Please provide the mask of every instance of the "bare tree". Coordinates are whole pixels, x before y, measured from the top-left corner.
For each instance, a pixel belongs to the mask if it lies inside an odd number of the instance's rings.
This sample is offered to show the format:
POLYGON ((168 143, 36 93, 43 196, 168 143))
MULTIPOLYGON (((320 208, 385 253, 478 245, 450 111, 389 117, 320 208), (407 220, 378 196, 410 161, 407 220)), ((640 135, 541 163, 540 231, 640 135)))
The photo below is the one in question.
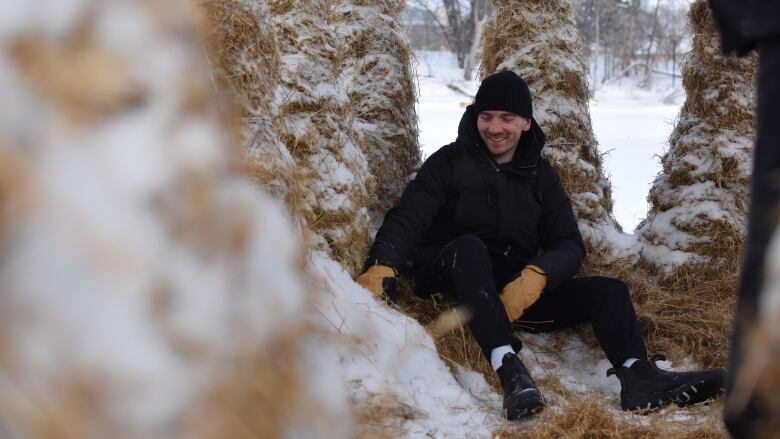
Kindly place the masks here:
POLYGON ((600 81, 605 82, 616 77, 638 74, 643 74, 649 77, 650 73, 657 72, 655 65, 660 61, 667 62, 671 60, 673 64, 671 70, 667 67, 663 70, 674 72, 676 65, 676 57, 679 44, 686 34, 684 7, 658 0, 578 0, 577 6, 578 12, 577 19, 578 25, 591 52, 594 71, 601 71, 600 81))
POLYGON ((475 65, 475 61, 480 45, 482 30, 485 24, 492 13, 492 8, 490 0, 414 0, 414 4, 426 10, 440 29, 445 37, 449 49, 456 54, 459 67, 465 70, 464 75, 467 79, 471 77, 471 71, 475 65), (444 18, 437 14, 437 10, 443 10, 444 18))

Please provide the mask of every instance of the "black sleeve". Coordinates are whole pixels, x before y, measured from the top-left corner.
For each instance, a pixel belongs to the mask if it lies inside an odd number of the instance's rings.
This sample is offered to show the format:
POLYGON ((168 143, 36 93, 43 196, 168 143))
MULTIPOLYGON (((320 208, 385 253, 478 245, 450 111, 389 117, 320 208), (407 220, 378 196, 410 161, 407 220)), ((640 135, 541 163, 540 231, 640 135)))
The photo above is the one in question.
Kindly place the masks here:
POLYGON ((746 29, 748 18, 748 6, 742 2, 736 2, 733 0, 709 0, 710 5, 721 36, 721 49, 725 55, 731 54, 735 52, 741 55, 747 53, 755 47, 755 41, 751 40, 746 33, 746 29))
POLYGON ((741 1, 727 0, 708 0, 720 32, 722 50, 724 54, 731 54, 744 55, 756 47, 761 40, 780 38, 780 0, 745 0, 741 1))
POLYGON ((543 253, 529 260, 529 264, 536 264, 547 272, 547 285, 546 289, 551 290, 573 277, 579 270, 585 255, 585 247, 570 201, 561 184, 559 177, 546 160, 542 160, 540 170, 542 177, 542 213, 538 227, 538 232, 543 253))
POLYGON ((425 161, 415 177, 406 187, 398 204, 387 212, 371 249, 366 265, 380 264, 389 266, 399 271, 404 271, 406 261, 411 259, 423 235, 440 209, 446 201, 452 176, 452 155, 449 151, 450 147, 443 147, 425 161))

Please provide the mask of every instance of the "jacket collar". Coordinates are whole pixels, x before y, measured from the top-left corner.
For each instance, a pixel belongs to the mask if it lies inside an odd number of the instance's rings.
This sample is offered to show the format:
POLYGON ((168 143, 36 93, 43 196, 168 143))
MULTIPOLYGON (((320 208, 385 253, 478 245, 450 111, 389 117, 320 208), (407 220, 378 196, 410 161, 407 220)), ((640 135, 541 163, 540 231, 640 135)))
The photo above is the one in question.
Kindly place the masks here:
MULTIPOLYGON (((544 146, 545 136, 541 128, 533 117, 532 120, 532 125, 530 130, 522 134, 519 144, 512 161, 509 166, 513 168, 516 167, 526 167, 536 165, 541 156, 541 151, 544 146)), ((469 105, 466 109, 460 121, 458 129, 458 137, 457 142, 465 145, 470 148, 481 148, 483 153, 478 154, 494 162, 491 157, 487 148, 479 135, 476 124, 477 114, 473 105, 469 105)))

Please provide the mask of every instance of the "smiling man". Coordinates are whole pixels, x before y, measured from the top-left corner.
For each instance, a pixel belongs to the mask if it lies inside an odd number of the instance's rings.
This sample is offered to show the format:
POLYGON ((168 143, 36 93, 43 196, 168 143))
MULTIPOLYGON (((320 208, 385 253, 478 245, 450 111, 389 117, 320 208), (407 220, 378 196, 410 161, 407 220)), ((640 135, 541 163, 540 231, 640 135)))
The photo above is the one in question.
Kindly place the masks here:
POLYGON ((540 155, 546 138, 533 117, 531 95, 524 80, 509 70, 485 77, 476 96, 461 118, 457 141, 440 149, 424 162, 414 180, 406 187, 399 203, 387 213, 370 252, 366 271, 357 281, 375 294, 395 297, 394 280, 399 274, 410 274, 417 295, 426 299, 436 292, 451 303, 467 308, 471 333, 500 378, 504 394, 504 411, 510 420, 537 412, 544 407, 540 393, 517 354, 522 345, 513 332, 512 322, 522 321, 521 328, 531 332, 549 331, 589 321, 596 336, 621 382, 621 404, 624 409, 648 409, 675 402, 679 404, 701 402, 721 392, 724 371, 717 369, 694 372, 669 372, 657 368, 653 359, 648 359, 627 285, 619 280, 605 277, 575 277, 585 256, 583 241, 568 198, 553 167, 540 155))

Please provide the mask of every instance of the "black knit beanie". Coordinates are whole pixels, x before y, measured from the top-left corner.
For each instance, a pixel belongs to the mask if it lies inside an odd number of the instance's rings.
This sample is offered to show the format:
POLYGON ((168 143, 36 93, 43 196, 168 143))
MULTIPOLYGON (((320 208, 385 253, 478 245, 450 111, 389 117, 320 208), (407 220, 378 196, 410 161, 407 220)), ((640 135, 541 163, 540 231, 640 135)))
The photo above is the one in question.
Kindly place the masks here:
POLYGON ((525 81, 519 76, 511 71, 503 71, 491 75, 487 77, 482 81, 475 98, 474 104, 477 115, 483 111, 505 111, 517 114, 527 118, 532 118, 532 101, 529 89, 525 81))

